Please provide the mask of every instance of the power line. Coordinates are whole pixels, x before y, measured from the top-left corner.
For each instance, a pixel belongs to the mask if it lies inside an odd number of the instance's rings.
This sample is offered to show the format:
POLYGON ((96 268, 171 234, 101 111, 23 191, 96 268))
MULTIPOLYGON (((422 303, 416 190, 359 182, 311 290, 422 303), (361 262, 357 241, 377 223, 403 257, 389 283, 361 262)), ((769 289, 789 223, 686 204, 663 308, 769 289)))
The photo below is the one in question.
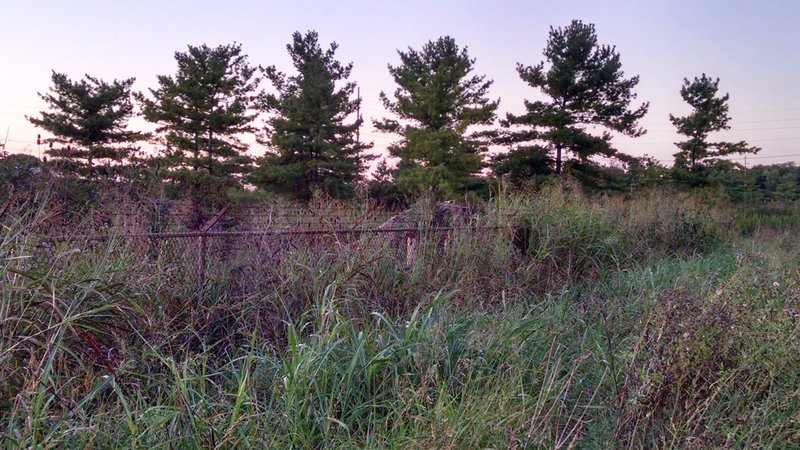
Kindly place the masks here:
MULTIPOLYGON (((639 146, 673 146, 676 144, 672 142, 618 142, 617 144, 626 146, 630 145, 639 146)), ((747 139, 747 142, 751 143, 770 142, 798 141, 799 141, 800 137, 794 137, 792 138, 756 139, 747 139)))
POLYGON ((744 110, 736 109, 735 112, 740 113, 763 112, 772 112, 795 111, 800 111, 800 108, 794 107, 790 108, 786 108, 768 109, 760 109, 744 110))
POLYGON ((784 119, 771 119, 763 120, 741 121, 734 121, 728 122, 733 125, 737 124, 754 123, 764 123, 779 122, 796 121, 800 121, 800 118, 788 118, 784 119))
MULTIPOLYGON (((731 132, 754 131, 780 130, 800 129, 800 126, 790 126, 788 127, 776 127, 754 128, 739 128, 732 130, 728 130, 731 132)), ((665 129, 658 129, 654 130, 650 129, 646 131, 649 133, 677 133, 676 129, 669 130, 665 129)))
POLYGON ((749 140, 747 141, 754 142, 765 142, 786 141, 791 141, 800 140, 800 136, 795 138, 783 138, 763 139, 755 139, 749 140))
POLYGON ((1 126, 6 126, 14 128, 22 128, 35 129, 39 129, 39 128, 29 124, 19 124, 15 125, 5 124, 1 126))
MULTIPOLYGON (((730 161, 743 161, 757 159, 772 159, 787 158, 800 157, 800 152, 795 154, 774 155, 754 156, 725 157, 722 157, 722 159, 730 161)), ((663 159, 651 158, 661 163, 674 163, 674 159, 663 159)))
MULTIPOLYGON (((763 123, 786 122, 800 121, 800 118, 788 118, 784 119, 773 119, 765 120, 743 121, 732 121, 728 123, 732 125, 754 123, 763 123)), ((649 126, 645 125, 641 126, 648 132, 663 132, 676 131, 674 127, 664 127, 660 125, 649 126)), ((789 129, 800 128, 800 127, 791 125, 793 126, 781 127, 775 127, 774 129, 789 129)), ((729 131, 736 131, 759 130, 762 128, 755 128, 751 129, 734 129, 729 131)), ((764 129, 772 129, 774 128, 763 128, 764 129)))
POLYGON ((731 159, 735 160, 754 159, 768 159, 781 158, 796 157, 800 157, 800 154, 788 154, 784 155, 780 155, 760 156, 748 156, 733 158, 728 158, 731 159))

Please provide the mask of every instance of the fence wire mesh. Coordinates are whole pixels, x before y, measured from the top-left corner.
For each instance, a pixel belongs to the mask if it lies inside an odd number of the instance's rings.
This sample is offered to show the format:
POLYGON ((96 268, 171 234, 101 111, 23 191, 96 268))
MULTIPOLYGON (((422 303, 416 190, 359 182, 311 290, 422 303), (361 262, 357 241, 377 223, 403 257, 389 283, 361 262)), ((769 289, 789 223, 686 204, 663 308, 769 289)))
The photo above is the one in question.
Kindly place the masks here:
POLYGON ((414 223, 408 220, 393 220, 397 215, 392 212, 384 212, 322 211, 273 211, 269 214, 252 214, 244 221, 238 215, 234 226, 221 220, 208 230, 183 230, 172 215, 166 227, 153 226, 154 219, 140 214, 113 215, 111 227, 107 226, 108 218, 94 219, 99 225, 82 234, 49 235, 45 242, 54 249, 70 248, 84 250, 111 244, 115 250, 125 254, 141 267, 153 271, 168 282, 199 287, 223 281, 235 292, 245 293, 253 291, 260 281, 275 279, 287 265, 321 261, 381 260, 385 265, 410 266, 422 255, 433 254, 445 256, 454 242, 472 242, 490 235, 507 234, 508 227, 483 225, 468 221, 450 222, 448 226, 414 223), (166 229, 175 231, 149 231, 166 229))

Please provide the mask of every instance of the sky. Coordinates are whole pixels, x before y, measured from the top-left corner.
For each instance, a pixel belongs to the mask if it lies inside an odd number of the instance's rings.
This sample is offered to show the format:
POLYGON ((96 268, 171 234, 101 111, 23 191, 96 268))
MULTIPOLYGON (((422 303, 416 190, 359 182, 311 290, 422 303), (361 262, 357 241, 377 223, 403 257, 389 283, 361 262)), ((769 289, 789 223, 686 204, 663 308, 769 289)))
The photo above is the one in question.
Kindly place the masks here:
MULTIPOLYGON (((350 78, 360 86, 363 115, 367 122, 387 116, 378 97, 381 91, 394 92, 395 86, 386 66, 399 64, 398 50, 419 49, 428 41, 449 34, 475 58, 475 72, 495 81, 489 95, 500 100, 499 115, 523 112, 523 100, 538 98, 539 93, 519 79, 515 64, 533 65, 541 62, 550 27, 564 27, 574 19, 595 24, 599 42, 616 46, 626 76, 640 76, 635 103, 650 102, 649 112, 640 123, 649 132, 640 138, 615 137, 617 149, 636 156, 650 155, 670 166, 679 136, 669 121, 668 114, 685 115, 691 111, 678 95, 683 79, 705 74, 720 79, 720 92, 730 94, 731 129, 712 137, 729 140, 745 140, 762 148, 757 156, 748 156, 748 165, 800 161, 800 0, 766 1, 715 0, 627 1, 301 1, 165 1, 137 0, 70 1, 4 0, 0 38, 0 139, 9 151, 38 155, 36 137, 40 132, 25 119, 46 108, 36 93, 48 91, 52 69, 79 80, 85 73, 106 80, 135 77, 134 91, 156 87, 158 74, 175 74, 174 52, 186 50, 187 45, 240 43, 251 64, 270 66, 292 73, 286 47, 294 31, 317 30, 323 45, 336 41, 338 60, 355 64, 350 78)), ((375 142, 374 153, 381 154, 392 140, 366 125, 361 138, 375 142)), ((130 125, 142 129, 148 126, 136 118, 130 125)), ((264 151, 256 146, 250 152, 256 156, 264 151)))

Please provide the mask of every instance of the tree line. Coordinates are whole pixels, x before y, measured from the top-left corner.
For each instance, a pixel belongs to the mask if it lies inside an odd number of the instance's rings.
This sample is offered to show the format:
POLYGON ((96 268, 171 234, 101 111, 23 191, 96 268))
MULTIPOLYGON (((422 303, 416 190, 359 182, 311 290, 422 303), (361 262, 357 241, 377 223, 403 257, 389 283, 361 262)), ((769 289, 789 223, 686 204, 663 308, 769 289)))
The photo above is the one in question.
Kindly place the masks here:
MULTIPOLYGON (((499 101, 488 94, 493 81, 475 71, 475 59, 451 37, 440 37, 417 49, 398 50, 399 64, 387 66, 397 88, 379 94, 388 117, 374 121, 374 128, 394 139, 387 149, 396 166, 380 160, 373 180, 366 181, 365 171, 374 156, 366 153, 374 145, 358 135, 363 123, 356 83, 349 79, 353 65, 336 60, 337 43, 322 45, 317 32, 294 33, 287 48, 294 70, 289 75, 272 66, 253 66, 239 44, 188 46, 187 52, 175 52, 176 72, 158 76, 158 86, 139 93, 132 90, 134 78, 108 82, 89 75, 76 81, 54 70, 50 91, 41 95, 49 109, 27 119, 53 136, 45 140, 46 153, 59 172, 89 179, 118 179, 132 173, 148 173, 196 201, 249 185, 299 201, 309 201, 317 192, 335 198, 353 197, 356 187, 368 183, 372 195, 384 199, 413 198, 429 191, 444 197, 479 195, 492 180, 503 179, 518 186, 567 172, 589 186, 613 189, 621 172, 599 164, 598 157, 619 161, 629 178, 658 166, 652 159, 632 157, 613 147, 614 135, 637 137, 647 132, 639 124, 650 104, 635 102, 639 76, 626 77, 616 47, 599 43, 594 25, 575 20, 565 27, 551 28, 541 61, 533 65, 517 64, 518 76, 533 89, 536 100, 524 100, 525 113, 497 116, 499 101), (156 127, 152 134, 129 130, 128 121, 138 114, 156 127), (242 137, 252 135, 266 154, 253 159, 242 137), (146 154, 140 150, 143 142, 156 143, 158 154, 146 154), (490 156, 491 146, 502 146, 506 151, 490 156)), ((668 177, 692 185, 703 184, 725 161, 723 156, 760 151, 745 142, 710 142, 710 133, 729 128, 728 94, 719 94, 719 81, 704 74, 684 81, 679 94, 692 108, 690 115, 669 118, 685 140, 676 144, 678 149, 668 177)))

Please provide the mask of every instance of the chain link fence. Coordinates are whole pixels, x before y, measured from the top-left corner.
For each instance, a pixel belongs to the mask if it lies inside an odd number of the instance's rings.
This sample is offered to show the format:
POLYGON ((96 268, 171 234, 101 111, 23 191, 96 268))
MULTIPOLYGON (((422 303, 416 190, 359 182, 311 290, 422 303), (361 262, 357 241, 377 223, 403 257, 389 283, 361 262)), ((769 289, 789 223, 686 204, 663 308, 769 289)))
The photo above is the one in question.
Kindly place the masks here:
POLYGON ((180 230, 179 215, 174 214, 160 218, 137 211, 89 219, 95 226, 87 227, 91 232, 78 234, 50 235, 43 241, 54 249, 60 243, 67 243, 67 247, 84 250, 107 245, 129 256, 138 267, 144 267, 173 283, 201 288, 211 283, 224 282, 234 287, 236 292, 252 291, 252 285, 276 276, 276 267, 287 264, 300 264, 321 259, 356 260, 366 258, 380 258, 387 263, 399 266, 411 266, 424 251, 442 252, 456 236, 467 241, 484 238, 489 233, 495 234, 510 227, 481 225, 469 217, 443 220, 428 217, 423 220, 404 213, 377 210, 327 209, 277 208, 270 210, 222 210, 200 230, 180 230), (149 231, 164 228, 179 229, 175 231, 149 231))

